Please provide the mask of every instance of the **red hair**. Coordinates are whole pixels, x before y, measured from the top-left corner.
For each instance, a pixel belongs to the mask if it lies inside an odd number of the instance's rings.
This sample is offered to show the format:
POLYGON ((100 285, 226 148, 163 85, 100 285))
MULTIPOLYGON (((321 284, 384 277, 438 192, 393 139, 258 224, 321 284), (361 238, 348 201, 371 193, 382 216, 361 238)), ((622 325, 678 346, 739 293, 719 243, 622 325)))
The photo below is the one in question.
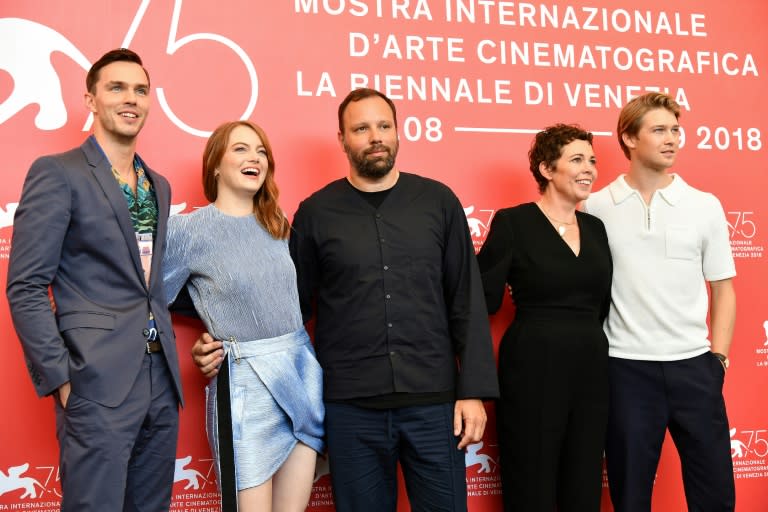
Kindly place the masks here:
POLYGON ((290 229, 290 224, 278 204, 279 191, 274 178, 275 164, 271 145, 265 132, 259 125, 247 120, 239 120, 221 124, 210 136, 206 144, 202 159, 202 178, 204 193, 207 199, 212 203, 216 200, 218 192, 218 185, 215 174, 215 170, 220 164, 227 149, 229 138, 233 130, 239 126, 244 126, 253 130, 259 137, 267 153, 268 163, 267 175, 263 184, 254 197, 254 215, 267 231, 276 239, 287 239, 290 229))

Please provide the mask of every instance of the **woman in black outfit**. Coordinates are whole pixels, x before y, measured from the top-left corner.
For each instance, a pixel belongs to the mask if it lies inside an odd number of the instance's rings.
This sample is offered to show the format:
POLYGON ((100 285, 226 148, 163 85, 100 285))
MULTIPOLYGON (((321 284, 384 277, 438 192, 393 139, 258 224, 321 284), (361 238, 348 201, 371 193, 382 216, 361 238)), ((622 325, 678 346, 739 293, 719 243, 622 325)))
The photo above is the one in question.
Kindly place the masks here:
POLYGON ((608 343, 602 328, 610 300, 612 264, 605 228, 600 220, 575 208, 588 197, 597 174, 591 134, 576 126, 558 124, 537 134, 529 153, 530 168, 541 192, 540 200, 497 211, 485 244, 478 255, 489 313, 497 312, 508 286, 516 308, 515 318, 503 337, 499 351, 499 378, 501 393, 497 406, 498 438, 500 446, 504 510, 527 512, 600 512, 602 455, 607 420, 608 394, 607 369, 608 343))

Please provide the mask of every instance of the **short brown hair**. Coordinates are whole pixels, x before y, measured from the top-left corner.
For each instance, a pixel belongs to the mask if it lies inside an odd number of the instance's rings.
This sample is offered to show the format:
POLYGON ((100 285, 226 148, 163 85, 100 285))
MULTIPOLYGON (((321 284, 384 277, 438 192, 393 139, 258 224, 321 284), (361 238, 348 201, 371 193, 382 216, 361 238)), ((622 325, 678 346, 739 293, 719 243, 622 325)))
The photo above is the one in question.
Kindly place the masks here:
POLYGON ((150 82, 149 74, 143 65, 142 60, 138 54, 127 48, 119 48, 110 51, 101 56, 91 67, 88 72, 86 78, 86 88, 89 93, 94 93, 96 84, 99 79, 101 69, 110 64, 116 62, 130 62, 135 63, 141 66, 147 78, 148 86, 150 82))
POLYGON ((537 133, 532 143, 528 154, 530 169, 538 185, 539 192, 543 193, 549 182, 540 171, 540 165, 543 161, 548 168, 553 168, 562 154, 563 147, 576 140, 585 140, 592 146, 593 134, 574 124, 554 124, 537 133))
POLYGON ((387 103, 392 111, 395 127, 397 130, 397 117, 396 108, 392 100, 382 93, 374 89, 366 88, 360 88, 351 91, 344 99, 338 107, 338 120, 339 132, 344 133, 343 115, 349 103, 359 101, 371 97, 379 97, 387 103))
POLYGON ((619 115, 616 132, 619 143, 627 159, 631 159, 629 149, 624 142, 623 135, 634 136, 638 134, 644 115, 652 110, 659 109, 665 109, 675 115, 676 119, 679 119, 681 109, 678 103, 670 96, 666 94, 658 92, 650 92, 635 98, 628 102, 622 109, 619 115))

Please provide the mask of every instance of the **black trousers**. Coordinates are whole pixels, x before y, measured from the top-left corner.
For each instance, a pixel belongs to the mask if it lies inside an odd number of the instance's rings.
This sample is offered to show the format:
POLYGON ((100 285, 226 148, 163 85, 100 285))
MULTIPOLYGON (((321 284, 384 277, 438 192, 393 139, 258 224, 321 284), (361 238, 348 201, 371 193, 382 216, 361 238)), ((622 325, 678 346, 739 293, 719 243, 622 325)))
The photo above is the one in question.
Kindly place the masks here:
POLYGON ((518 318, 502 340, 499 355, 500 398, 497 403, 497 424, 503 492, 504 511, 512 512, 599 512, 602 489, 603 452, 608 411, 607 341, 599 322, 594 319, 584 320, 574 314, 570 321, 518 318))
POLYGON ((685 493, 689 512, 719 512, 734 511, 735 493, 728 421, 722 391, 724 371, 720 362, 710 351, 699 356, 679 361, 641 361, 613 358, 609 362, 610 390, 610 409, 606 453, 611 499, 616 512, 650 512, 651 497, 663 441, 668 428, 680 456, 685 493))

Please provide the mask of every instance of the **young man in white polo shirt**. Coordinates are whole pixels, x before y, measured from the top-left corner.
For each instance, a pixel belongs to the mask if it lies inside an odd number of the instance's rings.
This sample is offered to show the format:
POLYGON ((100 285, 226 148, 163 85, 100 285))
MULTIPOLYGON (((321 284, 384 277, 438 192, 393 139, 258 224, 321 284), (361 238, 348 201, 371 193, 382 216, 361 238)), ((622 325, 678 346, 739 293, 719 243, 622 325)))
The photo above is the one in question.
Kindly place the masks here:
POLYGON ((620 113, 617 129, 618 140, 631 165, 628 172, 588 199, 584 209, 600 218, 606 226, 614 265, 611 309, 604 326, 609 340, 610 408, 606 453, 611 498, 616 512, 650 512, 654 479, 666 430, 670 431, 681 460, 684 487, 689 511, 734 511, 735 497, 728 422, 722 392, 735 319, 736 301, 732 280, 735 270, 724 212, 716 197, 688 186, 679 175, 670 173, 680 145, 679 105, 666 94, 650 93, 631 100, 620 113), (710 331, 705 323, 710 313, 710 331), (709 302, 706 283, 712 295, 709 302))

